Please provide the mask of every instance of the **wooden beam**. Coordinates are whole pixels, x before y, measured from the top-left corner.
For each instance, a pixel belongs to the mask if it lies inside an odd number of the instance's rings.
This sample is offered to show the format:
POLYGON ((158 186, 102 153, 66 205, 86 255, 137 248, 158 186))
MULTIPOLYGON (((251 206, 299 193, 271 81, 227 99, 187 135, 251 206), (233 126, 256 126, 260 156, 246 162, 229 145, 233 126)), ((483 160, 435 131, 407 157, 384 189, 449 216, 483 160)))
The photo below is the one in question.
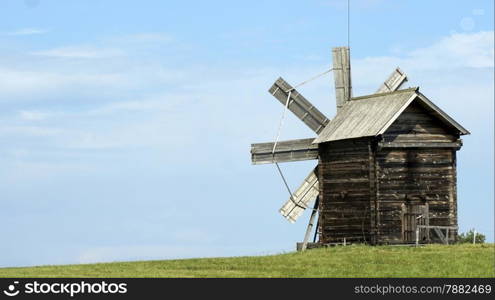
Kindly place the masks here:
POLYGON ((274 143, 259 143, 251 145, 251 154, 252 164, 256 165, 259 164, 263 164, 279 162, 287 162, 296 161, 317 159, 318 155, 318 144, 312 144, 313 138, 303 139, 285 141, 281 141, 277 143, 274 154, 273 152, 274 143))
POLYGON ((352 96, 351 72, 350 59, 350 55, 348 47, 338 47, 332 49, 333 67, 335 88, 336 100, 337 112, 352 96))
POLYGON ((395 91, 399 89, 401 85, 407 81, 407 77, 405 73, 397 67, 388 78, 380 87, 375 93, 382 93, 395 91))
POLYGON ((431 229, 435 228, 439 229, 443 229, 446 230, 444 229, 457 230, 458 228, 458 226, 445 226, 429 225, 430 226, 424 225, 419 225, 416 227, 422 228, 429 229, 427 228, 431 229))
POLYGON ((282 207, 279 211, 289 222, 294 223, 302 214, 307 207, 310 202, 318 196, 319 192, 319 183, 317 175, 317 168, 316 166, 304 180, 300 186, 282 207))
POLYGON ((379 142, 378 145, 379 148, 453 148, 457 150, 461 148, 462 144, 462 140, 458 140, 457 142, 379 142))
POLYGON ((306 249, 313 226, 315 217, 317 213, 319 204, 319 198, 317 197, 315 201, 313 210, 311 214, 309 222, 305 235, 301 249, 301 251, 305 251, 306 249))
POLYGON ((289 101, 288 109, 293 113, 311 129, 318 134, 322 131, 324 127, 331 121, 324 115, 305 98, 296 90, 282 78, 280 76, 268 91, 285 106, 288 98, 289 90, 291 95, 289 101))

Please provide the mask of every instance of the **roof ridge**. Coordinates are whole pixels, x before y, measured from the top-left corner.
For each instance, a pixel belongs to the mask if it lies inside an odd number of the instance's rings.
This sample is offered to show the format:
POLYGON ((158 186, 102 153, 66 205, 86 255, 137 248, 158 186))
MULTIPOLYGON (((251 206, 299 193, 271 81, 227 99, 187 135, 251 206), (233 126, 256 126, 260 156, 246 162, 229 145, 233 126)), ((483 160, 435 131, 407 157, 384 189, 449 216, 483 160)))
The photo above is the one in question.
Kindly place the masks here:
POLYGON ((351 101, 358 100, 366 99, 376 97, 383 96, 391 94, 397 94, 407 92, 415 91, 419 91, 419 87, 417 86, 415 87, 410 87, 410 88, 393 91, 386 92, 360 96, 356 97, 353 97, 350 99, 351 101))

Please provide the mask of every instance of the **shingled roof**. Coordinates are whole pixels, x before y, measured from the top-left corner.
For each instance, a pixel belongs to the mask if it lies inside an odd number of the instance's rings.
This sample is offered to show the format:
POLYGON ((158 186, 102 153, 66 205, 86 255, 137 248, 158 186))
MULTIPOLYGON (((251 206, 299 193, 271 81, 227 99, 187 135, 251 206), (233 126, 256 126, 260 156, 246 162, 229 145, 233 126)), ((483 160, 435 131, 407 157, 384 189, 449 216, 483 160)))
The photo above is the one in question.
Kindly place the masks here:
POLYGON ((390 92, 370 95, 353 98, 345 103, 335 116, 312 143, 320 143, 339 140, 381 135, 413 101, 418 101, 418 103, 447 126, 458 131, 460 135, 470 134, 469 132, 419 92, 419 87, 412 88, 390 92))

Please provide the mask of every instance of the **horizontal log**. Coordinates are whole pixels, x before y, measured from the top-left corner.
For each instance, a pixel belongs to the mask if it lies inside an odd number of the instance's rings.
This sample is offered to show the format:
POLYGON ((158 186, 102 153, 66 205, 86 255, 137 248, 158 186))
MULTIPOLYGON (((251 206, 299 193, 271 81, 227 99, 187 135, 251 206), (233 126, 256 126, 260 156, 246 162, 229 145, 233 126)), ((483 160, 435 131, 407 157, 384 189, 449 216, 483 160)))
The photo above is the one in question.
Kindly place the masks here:
POLYGON ((382 142, 378 143, 378 148, 449 148, 458 149, 462 146, 462 142, 382 142))
POLYGON ((279 162, 285 162, 318 159, 318 144, 312 144, 313 138, 308 139, 303 139, 284 141, 278 142, 275 148, 275 152, 273 154, 274 143, 259 143, 251 145, 251 152, 252 164, 263 164, 279 162))

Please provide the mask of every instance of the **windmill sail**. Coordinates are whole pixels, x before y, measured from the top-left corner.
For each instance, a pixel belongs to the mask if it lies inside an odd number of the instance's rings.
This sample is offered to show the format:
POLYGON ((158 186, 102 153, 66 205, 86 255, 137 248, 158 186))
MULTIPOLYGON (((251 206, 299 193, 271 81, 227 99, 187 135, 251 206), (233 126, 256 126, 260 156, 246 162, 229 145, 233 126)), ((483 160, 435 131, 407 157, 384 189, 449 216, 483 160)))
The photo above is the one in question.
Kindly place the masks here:
POLYGON ((279 211, 287 220, 293 223, 299 218, 312 200, 316 199, 319 193, 319 183, 317 175, 317 168, 316 166, 304 180, 300 187, 295 191, 293 195, 283 206, 279 211))
MULTIPOLYGON (((306 178, 301 185, 296 191, 291 199, 288 200, 280 210, 281 214, 293 224, 308 206, 309 203, 317 197, 319 192, 319 183, 317 175, 317 168, 315 168, 306 178)), ((377 92, 396 91, 407 79, 407 75, 398 68, 396 68, 386 81, 385 81, 377 92), (387 89, 382 90, 383 86, 387 89)))
POLYGON ((289 91, 291 91, 291 96, 289 100, 288 109, 292 112, 311 129, 318 134, 319 134, 328 123, 329 119, 324 115, 306 99, 302 95, 283 79, 279 77, 269 90, 270 93, 285 106, 288 98, 289 91))
POLYGON ((312 144, 314 138, 310 138, 308 139, 303 139, 284 141, 278 142, 273 153, 274 143, 259 143, 251 145, 251 159, 253 165, 281 162, 287 162, 296 161, 317 159, 318 155, 318 144, 312 144))
POLYGON ((389 77, 380 87, 376 92, 377 93, 391 92, 399 89, 401 85, 407 81, 407 77, 405 73, 399 68, 397 67, 392 73, 389 77))
POLYGON ((337 111, 345 104, 345 102, 351 99, 352 95, 351 72, 349 47, 337 47, 332 49, 333 67, 336 101, 337 111))

